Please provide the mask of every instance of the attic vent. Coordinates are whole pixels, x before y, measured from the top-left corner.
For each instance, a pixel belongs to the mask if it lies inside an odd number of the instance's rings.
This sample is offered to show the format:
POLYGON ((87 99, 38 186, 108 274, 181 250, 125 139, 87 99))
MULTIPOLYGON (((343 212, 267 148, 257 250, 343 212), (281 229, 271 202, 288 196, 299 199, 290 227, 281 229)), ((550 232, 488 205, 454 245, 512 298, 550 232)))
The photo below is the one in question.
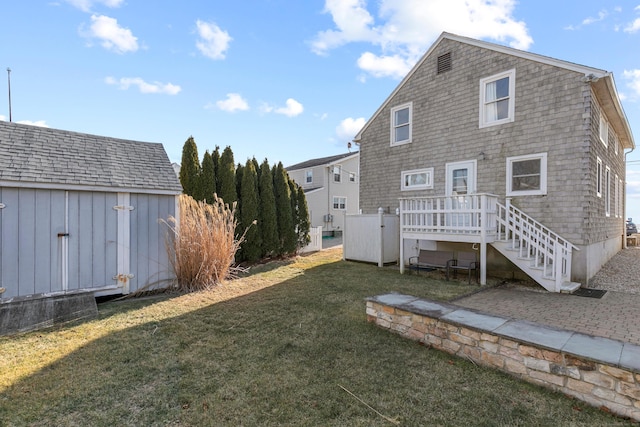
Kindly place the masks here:
POLYGON ((451 57, 451 52, 442 55, 437 58, 437 74, 441 74, 445 72, 450 71, 452 68, 451 57))

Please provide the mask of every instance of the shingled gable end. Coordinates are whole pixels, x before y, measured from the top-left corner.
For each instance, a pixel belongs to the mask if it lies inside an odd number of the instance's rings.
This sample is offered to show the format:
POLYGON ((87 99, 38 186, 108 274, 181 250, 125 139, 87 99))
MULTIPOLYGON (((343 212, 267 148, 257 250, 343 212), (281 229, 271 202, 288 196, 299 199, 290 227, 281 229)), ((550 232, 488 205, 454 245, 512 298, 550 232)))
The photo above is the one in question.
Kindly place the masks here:
MULTIPOLYGON (((50 324, 59 318, 66 319, 65 313, 48 314, 54 318, 15 318, 17 312, 46 311, 42 308, 65 296, 88 294, 95 296, 129 293, 148 286, 159 286, 174 278, 164 244, 168 227, 161 222, 177 215, 177 198, 182 189, 162 144, 125 140, 0 121, 0 286, 4 291, 0 296, 0 334, 13 332, 50 324), (24 309, 27 303, 39 309, 24 309), (21 310, 11 310, 18 304, 21 310)), ((56 301, 55 307, 64 306, 56 301)))

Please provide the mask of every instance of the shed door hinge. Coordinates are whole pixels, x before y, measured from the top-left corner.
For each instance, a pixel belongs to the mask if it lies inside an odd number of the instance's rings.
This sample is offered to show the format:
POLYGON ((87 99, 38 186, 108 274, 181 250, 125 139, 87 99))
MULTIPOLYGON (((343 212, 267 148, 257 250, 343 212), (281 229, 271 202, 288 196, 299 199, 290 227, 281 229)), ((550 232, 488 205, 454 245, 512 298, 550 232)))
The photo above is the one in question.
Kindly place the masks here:
POLYGON ((134 208, 133 206, 117 205, 112 207, 114 208, 112 209, 117 210, 126 210, 130 211, 134 210, 134 208))
POLYGON ((2 209, 6 207, 6 205, 2 203, 0 203, 0 209, 2 209))

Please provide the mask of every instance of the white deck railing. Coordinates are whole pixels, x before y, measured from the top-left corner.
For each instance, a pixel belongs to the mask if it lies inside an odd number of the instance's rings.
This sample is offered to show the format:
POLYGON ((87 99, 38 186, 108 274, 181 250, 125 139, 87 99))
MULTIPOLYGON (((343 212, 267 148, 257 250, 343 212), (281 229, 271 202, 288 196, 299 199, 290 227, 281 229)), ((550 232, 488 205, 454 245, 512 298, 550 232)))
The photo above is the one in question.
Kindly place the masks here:
POLYGON ((494 236, 497 229, 497 196, 490 194, 474 194, 461 196, 441 196, 410 198, 400 198, 400 219, 401 233, 452 234, 459 234, 481 236, 494 236))
POLYGON ((511 204, 508 197, 504 206, 498 203, 498 235, 501 240, 510 242, 511 249, 519 251, 518 256, 525 259, 530 259, 534 268, 541 269, 544 278, 555 281, 555 291, 559 293, 562 283, 566 280, 570 280, 571 273, 572 251, 580 249, 529 216, 511 204))

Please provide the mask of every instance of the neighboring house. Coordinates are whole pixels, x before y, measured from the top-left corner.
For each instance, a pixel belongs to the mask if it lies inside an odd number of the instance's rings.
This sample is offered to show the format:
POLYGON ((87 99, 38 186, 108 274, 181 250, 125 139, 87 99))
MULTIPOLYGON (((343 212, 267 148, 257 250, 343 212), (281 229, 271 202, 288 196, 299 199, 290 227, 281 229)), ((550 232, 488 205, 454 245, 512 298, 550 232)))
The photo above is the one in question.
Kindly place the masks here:
POLYGON ((344 230, 344 214, 353 214, 359 212, 359 152, 354 152, 310 160, 290 166, 286 168, 289 177, 302 187, 305 193, 309 211, 311 226, 315 227, 322 226, 324 235, 340 233, 344 230))
POLYGON ((177 216, 177 199, 182 189, 162 145, 104 137, 0 121, 0 287, 5 289, 0 300, 0 315, 3 307, 11 302, 33 300, 74 293, 91 293, 96 295, 125 294, 150 286, 161 285, 174 278, 165 245, 168 228, 162 221, 177 216))
POLYGON ((635 149, 633 137, 610 72, 468 38, 443 33, 380 107, 355 138, 360 147, 360 207, 364 213, 375 213, 380 206, 390 213, 400 208, 402 270, 410 255, 415 257, 420 249, 463 251, 478 249, 483 283, 487 268, 492 274, 519 275, 522 271, 550 291, 570 291, 589 280, 625 243, 625 150, 635 149))

